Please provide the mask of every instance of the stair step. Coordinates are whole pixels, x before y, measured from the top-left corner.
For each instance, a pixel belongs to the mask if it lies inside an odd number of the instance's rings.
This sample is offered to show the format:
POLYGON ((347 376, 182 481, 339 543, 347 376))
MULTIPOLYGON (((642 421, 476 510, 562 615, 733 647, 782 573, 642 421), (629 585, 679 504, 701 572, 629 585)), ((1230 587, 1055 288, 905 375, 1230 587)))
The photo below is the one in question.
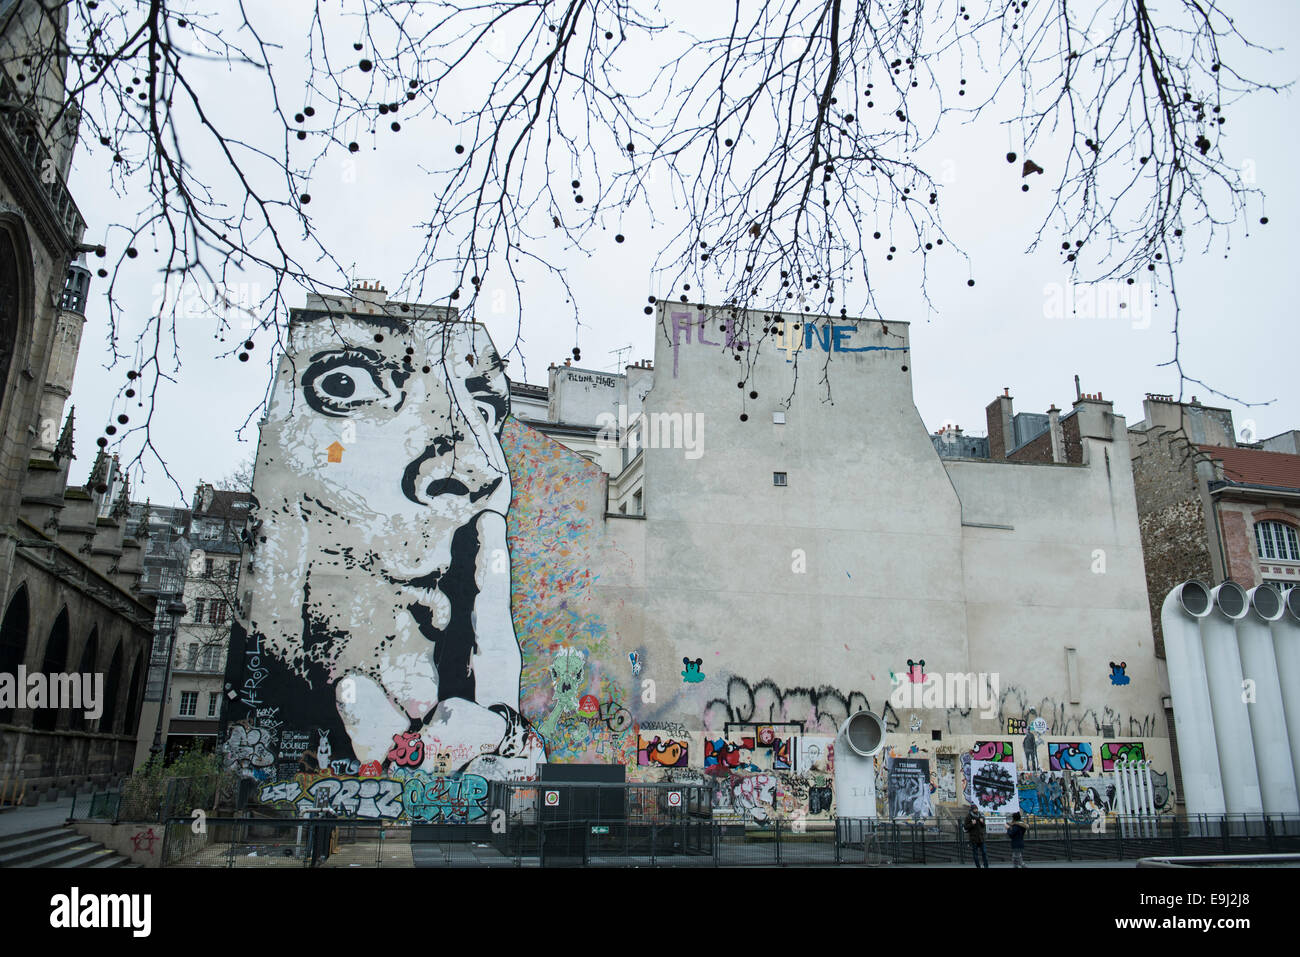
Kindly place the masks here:
POLYGON ((52 835, 36 842, 29 843, 22 848, 0 852, 0 867, 23 866, 34 860, 42 858, 56 852, 60 852, 86 841, 82 836, 72 831, 59 835, 52 835))
POLYGON ((17 866, 24 867, 57 867, 66 866, 67 861, 80 857, 102 846, 84 839, 79 840, 45 856, 29 860, 17 866))
POLYGON ((81 865, 72 862, 90 861, 105 853, 112 853, 103 845, 82 837, 78 841, 63 845, 42 857, 36 857, 12 866, 23 867, 76 867, 81 865))
MULTIPOLYGON (((91 844, 75 856, 50 866, 65 868, 87 867, 96 866, 96 862, 110 861, 117 856, 113 851, 100 845, 91 844)), ((105 866, 102 862, 99 866, 105 866)))
POLYGON ((66 825, 60 824, 0 837, 0 854, 27 845, 35 841, 45 840, 54 835, 68 832, 66 825))

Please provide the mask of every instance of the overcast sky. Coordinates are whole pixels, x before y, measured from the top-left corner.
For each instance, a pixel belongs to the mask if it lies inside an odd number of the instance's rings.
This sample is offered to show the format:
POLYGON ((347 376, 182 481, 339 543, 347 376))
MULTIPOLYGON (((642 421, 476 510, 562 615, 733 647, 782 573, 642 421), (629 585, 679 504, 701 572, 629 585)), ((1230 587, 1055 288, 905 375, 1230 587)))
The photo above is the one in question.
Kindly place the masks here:
MULTIPOLYGON (((1059 237, 1051 236, 1035 254, 1024 253, 1047 208, 1051 173, 1030 177, 1031 191, 1021 192, 1020 164, 1008 164, 1004 155, 1016 147, 1013 134, 991 117, 952 127, 925 150, 924 161, 943 182, 941 210, 949 236, 970 256, 938 255, 929 258, 930 307, 919 297, 918 257, 900 257, 895 272, 874 268, 875 294, 888 321, 910 323, 915 403, 930 430, 955 422, 971 433, 984 433, 984 406, 1009 386, 1017 411, 1044 412, 1052 404, 1069 409, 1077 373, 1086 392, 1102 392, 1131 423, 1141 420, 1144 393, 1178 393, 1178 375, 1158 365, 1173 356, 1172 309, 1167 296, 1130 296, 1122 318, 1052 315, 1068 277, 1061 263, 1059 237)), ((1251 206, 1249 231, 1235 225, 1226 259, 1222 237, 1203 253, 1204 236, 1193 236, 1179 274, 1185 372, 1223 392, 1260 405, 1248 408, 1189 384, 1185 397, 1232 408, 1239 429, 1251 424, 1259 437, 1300 427, 1300 380, 1294 324, 1300 194, 1295 173, 1295 93, 1263 94, 1231 111, 1222 146, 1267 195, 1268 226, 1257 225, 1261 209, 1251 206)), ((358 132, 362 151, 318 168, 312 180, 313 229, 341 264, 355 264, 355 276, 395 287, 420 248, 420 211, 429 205, 434 182, 420 168, 447 160, 450 138, 414 125, 400 134, 358 132)), ((627 242, 598 241, 582 252, 555 245, 554 261, 567 263, 584 327, 575 334, 572 316, 539 277, 523 321, 523 356, 510 364, 512 377, 545 385, 547 363, 561 362, 580 344, 583 367, 614 370, 618 348, 629 362, 653 355, 653 319, 642 312, 648 294, 668 295, 655 281, 650 268, 666 230, 631 214, 617 224, 627 242)), ((188 498, 198 480, 218 480, 252 453, 257 423, 239 430, 262 400, 268 379, 267 342, 257 342, 250 363, 216 354, 229 346, 213 341, 211 324, 195 318, 179 332, 184 365, 178 384, 164 386, 153 437, 188 498)), ((107 309, 94 279, 73 394, 78 424, 73 481, 84 481, 100 429, 124 407, 120 394, 130 363, 106 369, 107 309)), ((1288 84, 1300 74, 1300 4, 1281 0, 1233 4, 1241 32, 1279 51, 1250 64, 1262 78, 1288 84)), ((111 223, 134 220, 139 195, 117 196, 106 186, 104 150, 84 142, 74 162, 71 189, 88 224, 86 241, 115 246, 111 223)), ((215 113, 246 136, 280 136, 252 77, 214 68, 202 90, 215 113)), ((261 22, 284 46, 286 79, 301 51, 305 6, 297 1, 274 4, 261 22)), ((151 308, 158 261, 144 247, 118 294, 136 323, 151 308)), ((182 497, 155 466, 136 477, 132 496, 177 505, 182 497)), ((482 314, 499 346, 514 341, 514 316, 482 314)), ((287 111, 300 105, 281 79, 287 111)), ((571 171, 552 171, 567 181, 571 171)))

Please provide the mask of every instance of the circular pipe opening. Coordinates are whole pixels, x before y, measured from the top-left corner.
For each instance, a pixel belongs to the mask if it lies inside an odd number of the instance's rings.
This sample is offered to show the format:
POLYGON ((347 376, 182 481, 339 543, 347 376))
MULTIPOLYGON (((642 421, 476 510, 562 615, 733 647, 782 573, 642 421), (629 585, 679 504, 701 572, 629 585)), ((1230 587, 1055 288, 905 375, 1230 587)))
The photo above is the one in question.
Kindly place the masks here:
POLYGON ((1249 590, 1248 594, 1250 604, 1260 618, 1269 622, 1279 620, 1284 612, 1282 597, 1275 588, 1269 585, 1259 585, 1249 590))
POLYGON ((850 750, 862 757, 871 757, 882 748, 885 737, 885 727, 881 717, 869 711, 859 711, 849 717, 840 727, 840 734, 845 740, 850 750))
POLYGON ((1300 621, 1300 587, 1292 587, 1287 593, 1285 600, 1286 607, 1293 618, 1300 621))
POLYGON ((1190 615, 1196 618, 1203 618, 1209 614, 1211 607, 1211 599, 1209 590, 1204 584, 1194 579, 1177 586, 1177 599, 1184 610, 1190 615))
POLYGON ((1212 600, 1223 615, 1231 620, 1239 620, 1246 615, 1248 608, 1248 603, 1245 591, 1236 582, 1226 581, 1212 589, 1212 600))

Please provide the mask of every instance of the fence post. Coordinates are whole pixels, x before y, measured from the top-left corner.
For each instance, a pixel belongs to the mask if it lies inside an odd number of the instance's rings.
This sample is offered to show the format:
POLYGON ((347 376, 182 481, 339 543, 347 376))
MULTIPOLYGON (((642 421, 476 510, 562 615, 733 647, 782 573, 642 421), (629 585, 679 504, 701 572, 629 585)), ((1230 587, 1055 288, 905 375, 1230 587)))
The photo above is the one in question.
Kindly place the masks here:
POLYGON ((776 864, 781 864, 782 858, 781 835, 781 820, 778 818, 773 820, 775 831, 775 842, 776 864))
POLYGON ((160 867, 167 867, 167 852, 171 830, 171 822, 164 822, 162 840, 160 845, 158 858, 160 867))

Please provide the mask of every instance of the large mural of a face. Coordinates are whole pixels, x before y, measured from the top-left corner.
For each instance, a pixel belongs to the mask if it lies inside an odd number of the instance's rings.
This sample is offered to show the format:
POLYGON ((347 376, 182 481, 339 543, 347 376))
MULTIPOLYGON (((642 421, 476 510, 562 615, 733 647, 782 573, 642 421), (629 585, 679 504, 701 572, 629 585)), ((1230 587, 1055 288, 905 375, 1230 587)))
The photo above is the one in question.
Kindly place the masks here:
POLYGON ((255 472, 256 519, 248 642, 266 675, 258 682, 256 699, 274 704, 284 727, 311 727, 329 734, 332 761, 389 771, 396 767, 445 772, 446 754, 458 755, 454 770, 498 776, 526 771, 545 758, 540 740, 519 713, 521 655, 510 612, 510 565, 505 531, 512 486, 499 437, 509 409, 509 388, 502 364, 483 327, 466 323, 381 316, 323 315, 300 320, 274 389, 255 472))

